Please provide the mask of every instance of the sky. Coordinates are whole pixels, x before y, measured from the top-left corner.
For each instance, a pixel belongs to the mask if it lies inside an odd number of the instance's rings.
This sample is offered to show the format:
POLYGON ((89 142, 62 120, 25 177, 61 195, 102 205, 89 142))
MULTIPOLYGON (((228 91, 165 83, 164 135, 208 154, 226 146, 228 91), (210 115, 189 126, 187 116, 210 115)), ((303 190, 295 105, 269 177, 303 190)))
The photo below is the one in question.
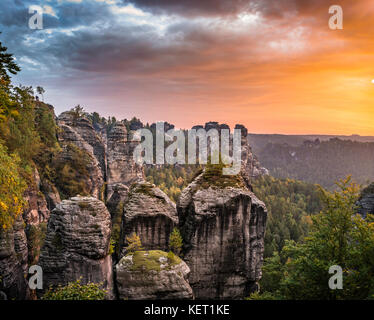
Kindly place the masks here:
POLYGON ((0 0, 0 40, 15 56, 22 70, 14 79, 15 83, 34 87, 41 86, 46 90, 45 101, 53 105, 58 114, 79 104, 89 112, 97 111, 103 116, 114 116, 119 119, 138 117, 144 122, 168 121, 180 128, 186 128, 209 121, 218 121, 233 126, 237 123, 243 124, 253 133, 374 135, 374 7, 374 1, 367 0, 171 0, 0 0), (343 10, 343 30, 331 30, 328 26, 330 5, 340 5, 343 10), (43 30, 29 29, 29 6, 43 7, 43 30))

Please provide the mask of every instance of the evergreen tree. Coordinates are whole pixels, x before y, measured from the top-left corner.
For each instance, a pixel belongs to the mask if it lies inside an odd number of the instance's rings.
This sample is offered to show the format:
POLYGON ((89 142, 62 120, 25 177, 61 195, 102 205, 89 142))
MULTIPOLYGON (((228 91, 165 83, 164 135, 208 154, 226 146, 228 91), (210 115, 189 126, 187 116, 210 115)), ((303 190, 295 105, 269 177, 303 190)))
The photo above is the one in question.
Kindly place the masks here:
POLYGON ((169 244, 170 250, 176 254, 176 255, 180 255, 183 243, 183 240, 181 236, 180 231, 176 228, 174 228, 169 238, 169 244))
POLYGON ((136 233, 132 233, 131 235, 126 237, 127 247, 126 246, 126 251, 131 254, 136 253, 134 252, 143 250, 140 238, 136 233))

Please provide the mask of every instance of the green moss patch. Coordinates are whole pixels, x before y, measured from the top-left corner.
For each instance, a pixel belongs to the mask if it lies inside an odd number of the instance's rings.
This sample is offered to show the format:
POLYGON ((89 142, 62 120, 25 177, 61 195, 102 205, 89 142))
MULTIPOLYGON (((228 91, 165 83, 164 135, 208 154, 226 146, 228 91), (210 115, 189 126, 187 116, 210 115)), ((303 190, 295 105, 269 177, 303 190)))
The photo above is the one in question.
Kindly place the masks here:
POLYGON ((167 253, 163 251, 159 250, 152 250, 148 251, 138 251, 134 253, 132 258, 133 264, 131 267, 131 271, 147 271, 145 272, 153 271, 157 271, 157 272, 161 271, 161 265, 165 265, 165 268, 162 268, 162 270, 169 270, 173 266, 181 263, 183 261, 171 252, 167 253))
POLYGON ((208 189, 209 187, 216 188, 221 188, 223 189, 227 187, 240 188, 245 188, 245 185, 240 175, 223 175, 222 171, 225 165, 221 164, 208 164, 202 176, 200 183, 200 189, 208 189))

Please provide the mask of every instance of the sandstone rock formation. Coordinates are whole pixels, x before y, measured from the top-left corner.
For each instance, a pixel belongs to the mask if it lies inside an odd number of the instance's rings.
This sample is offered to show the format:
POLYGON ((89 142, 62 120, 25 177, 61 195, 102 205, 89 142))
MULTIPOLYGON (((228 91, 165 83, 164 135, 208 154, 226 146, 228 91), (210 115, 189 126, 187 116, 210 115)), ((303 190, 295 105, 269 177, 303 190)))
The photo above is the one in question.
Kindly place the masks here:
POLYGON ((27 259, 28 257, 27 242, 26 236, 24 230, 24 223, 22 217, 19 216, 12 229, 5 231, 0 228, 0 295, 2 295, 4 299, 12 299, 23 300, 29 298, 29 291, 28 284, 26 280, 27 270, 27 259))
POLYGON ((50 213, 46 200, 42 192, 40 192, 41 188, 41 182, 39 174, 35 167, 32 180, 34 183, 30 185, 25 195, 25 199, 28 204, 24 213, 23 214, 24 220, 27 225, 33 225, 48 221, 50 213))
MULTIPOLYGON (((130 188, 123 184, 119 183, 117 184, 112 185, 112 194, 108 201, 107 201, 106 205, 108 209, 111 214, 112 218, 117 214, 119 213, 117 212, 119 204, 125 205, 124 204, 126 200, 130 188)), ((121 211, 121 215, 122 217, 122 213, 121 211)))
MULTIPOLYGON (((238 124, 234 128, 241 130, 241 169, 240 173, 243 178, 245 183, 247 187, 251 189, 251 183, 252 179, 260 176, 269 174, 269 172, 266 168, 262 167, 259 161, 252 151, 248 138, 248 131, 246 127, 242 125, 238 124)), ((209 130, 214 129, 219 132, 223 129, 231 129, 227 124, 220 124, 217 122, 207 122, 204 126, 200 125, 195 126, 191 129, 197 129, 195 130, 204 129, 208 132, 209 130)), ((230 142, 230 153, 232 153, 232 142, 230 142)), ((210 153, 210 149, 208 144, 208 156, 210 153)))
POLYGON ((66 146, 69 144, 73 144, 79 148, 87 152, 91 156, 88 171, 89 169, 89 181, 86 182, 90 184, 90 195, 91 195, 97 198, 102 198, 102 192, 105 180, 106 172, 106 158, 105 145, 87 118, 81 117, 75 118, 74 113, 70 112, 63 112, 58 118, 58 125, 61 129, 58 136, 60 144, 63 146, 63 150, 60 156, 63 161, 71 160, 72 155, 71 154, 66 146))
POLYGON ((136 299, 143 300, 166 299, 192 299, 193 295, 191 287, 186 279, 190 271, 186 263, 179 258, 173 255, 169 255, 165 252, 156 250, 154 251, 139 251, 134 254, 130 254, 122 258, 116 266, 116 282, 120 299, 136 299))
POLYGON ((108 134, 107 143, 107 152, 108 156, 107 165, 107 196, 109 200, 112 195, 114 186, 119 183, 129 186, 133 183, 145 180, 144 177, 143 167, 135 163, 133 156, 134 149, 140 143, 136 141, 131 141, 131 134, 128 133, 124 124, 120 122, 117 122, 108 134))
POLYGON ((261 277, 261 269, 263 260, 264 242, 264 237, 267 213, 264 203, 257 199, 255 195, 245 187, 245 183, 240 176, 221 176, 208 166, 204 173, 197 177, 187 188, 183 190, 178 204, 179 226, 184 242, 184 259, 191 269, 189 281, 197 299, 241 299, 257 289, 257 283, 261 277))
POLYGON ((103 283, 103 287, 112 295, 112 262, 111 257, 108 253, 110 241, 111 226, 110 215, 105 206, 104 203, 92 197, 74 197, 69 200, 64 200, 52 211, 48 227, 46 239, 40 257, 39 265, 43 268, 44 276, 44 284, 45 288, 58 285, 65 285, 69 282, 82 278, 82 283, 94 282, 95 283, 103 283))
POLYGON ((363 190, 359 200, 357 204, 358 206, 358 213, 362 215, 365 219, 367 215, 368 214, 374 214, 374 183, 373 183, 363 190))
POLYGON ((124 206, 124 212, 122 221, 121 236, 122 241, 121 246, 121 251, 124 255, 126 244, 126 236, 130 235, 135 232, 141 239, 143 247, 148 250, 156 249, 165 250, 169 250, 169 237, 174 227, 178 225, 178 219, 175 204, 160 189, 149 183, 148 182, 134 184, 130 189, 127 200, 124 206))

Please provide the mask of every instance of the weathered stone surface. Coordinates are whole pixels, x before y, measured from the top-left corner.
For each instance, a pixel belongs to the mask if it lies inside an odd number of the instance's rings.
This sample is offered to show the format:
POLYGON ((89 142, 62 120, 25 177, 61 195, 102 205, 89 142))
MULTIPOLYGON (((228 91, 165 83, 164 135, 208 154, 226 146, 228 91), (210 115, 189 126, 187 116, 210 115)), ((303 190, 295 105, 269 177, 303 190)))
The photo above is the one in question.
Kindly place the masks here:
POLYGON ((74 197, 69 200, 64 200, 52 211, 48 227, 46 239, 41 254, 39 264, 43 267, 45 287, 60 285, 65 285, 69 282, 82 278, 82 283, 86 283, 90 282, 99 283, 103 282, 103 287, 109 291, 109 296, 112 296, 112 262, 111 257, 108 253, 110 240, 111 226, 110 215, 103 202, 91 197, 74 197))
MULTIPOLYGON (((240 173, 247 187, 251 190, 251 183, 252 179, 260 176, 270 174, 266 168, 262 167, 259 161, 253 152, 248 139, 248 131, 246 127, 242 125, 238 124, 234 128, 241 130, 241 168, 240 173)), ((217 122, 207 122, 204 126, 200 125, 195 126, 191 129, 197 129, 195 130, 203 129, 207 132, 212 129, 216 129, 220 133, 222 129, 230 130, 230 127, 226 124, 220 124, 217 122)), ((230 145, 230 154, 232 154, 232 149, 233 145, 231 140, 230 145)), ((210 155, 210 144, 208 144, 208 155, 210 155)))
POLYGON ((363 190, 359 200, 357 204, 358 206, 358 213, 362 215, 365 219, 367 215, 368 214, 374 214, 374 183, 373 183, 363 190))
POLYGON ((47 203, 47 206, 50 211, 54 209, 61 200, 60 195, 57 189, 54 185, 47 181, 42 181, 40 189, 44 196, 47 203))
POLYGON ((125 253, 126 241, 126 236, 130 235, 135 232, 140 238, 145 249, 149 250, 153 249, 168 250, 169 237, 174 227, 178 225, 178 219, 175 204, 160 189, 149 183, 144 182, 135 184, 131 187, 126 201, 124 207, 124 213, 122 221, 121 240, 122 238, 121 251, 123 255, 125 253))
POLYGON ((118 205, 121 203, 124 205, 128 195, 129 189, 126 185, 119 183, 117 184, 112 185, 112 195, 106 204, 108 209, 111 214, 112 218, 113 218, 115 214, 116 214, 118 209, 118 205))
POLYGON ((108 156, 107 165, 107 196, 109 200, 112 195, 114 186, 119 183, 129 186, 133 183, 145 180, 144 179, 144 174, 143 167, 135 163, 133 156, 134 149, 140 144, 136 141, 131 141, 127 132, 125 125, 121 122, 117 122, 109 133, 107 140, 107 152, 108 156))
POLYGON ((22 217, 19 215, 12 229, 6 231, 0 230, 0 292, 2 292, 3 299, 9 299, 23 300, 29 298, 29 291, 28 284, 26 280, 27 270, 27 256, 28 258, 27 241, 24 229, 24 223, 22 217))
POLYGON ((252 192, 245 188, 237 186, 237 181, 233 180, 234 187, 228 186, 230 180, 222 182, 223 186, 205 184, 204 172, 192 182, 187 188, 183 190, 178 204, 179 226, 184 242, 184 259, 191 269, 189 281, 196 297, 200 299, 239 299, 249 295, 249 293, 255 291, 262 274, 261 269, 263 261, 264 237, 267 213, 265 206, 252 192))
POLYGON ((173 260, 168 259, 168 253, 157 250, 155 251, 139 251, 134 254, 130 254, 122 258, 116 266, 116 282, 120 299, 136 299, 143 300, 166 299, 193 299, 193 293, 187 279, 190 270, 186 263, 174 255, 173 260))
POLYGON ((89 181, 87 181, 90 186, 90 195, 91 195, 97 198, 102 198, 102 192, 105 180, 106 172, 106 155, 104 143, 91 124, 86 118, 82 117, 75 119, 71 112, 63 112, 58 118, 58 125, 61 129, 58 136, 60 144, 63 146, 63 150, 60 156, 62 159, 69 160, 71 156, 68 151, 68 148, 64 147, 64 145, 71 143, 88 153, 91 157, 89 168, 89 181))
MULTIPOLYGON (((248 139, 247 134, 244 135, 246 136, 242 136, 242 156, 241 175, 246 183, 247 187, 251 189, 251 181, 256 178, 260 176, 267 175, 270 173, 266 168, 262 167, 259 161, 253 152, 248 139)), ((242 129, 245 134, 247 130, 242 129)))
POLYGON ((106 166, 106 158, 105 145, 101 137, 97 133, 95 129, 87 118, 83 117, 79 117, 78 119, 75 119, 74 114, 68 111, 61 114, 58 118, 58 126, 68 126, 76 131, 82 139, 84 141, 92 147, 92 153, 97 160, 100 166, 103 176, 105 176, 106 166))
POLYGON ((41 187, 41 182, 39 174, 35 167, 32 179, 33 183, 29 187, 25 195, 25 199, 28 204, 25 211, 24 210, 23 216, 24 220, 27 225, 33 225, 48 221, 50 213, 49 209, 48 209, 46 200, 42 192, 40 191, 41 187))

